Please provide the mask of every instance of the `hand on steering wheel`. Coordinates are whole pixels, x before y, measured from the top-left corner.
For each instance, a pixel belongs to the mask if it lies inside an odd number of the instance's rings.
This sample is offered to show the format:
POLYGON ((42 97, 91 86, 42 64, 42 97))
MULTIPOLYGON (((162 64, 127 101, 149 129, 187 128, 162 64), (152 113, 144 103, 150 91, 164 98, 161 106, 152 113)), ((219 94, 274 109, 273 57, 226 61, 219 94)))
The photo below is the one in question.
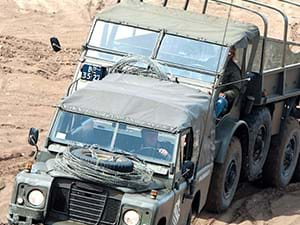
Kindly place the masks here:
POLYGON ((156 154, 160 154, 156 156, 161 156, 168 160, 172 157, 171 156, 167 150, 163 148, 156 149, 158 148, 154 147, 148 146, 150 147, 145 147, 141 148, 140 152, 141 151, 154 151, 156 154))

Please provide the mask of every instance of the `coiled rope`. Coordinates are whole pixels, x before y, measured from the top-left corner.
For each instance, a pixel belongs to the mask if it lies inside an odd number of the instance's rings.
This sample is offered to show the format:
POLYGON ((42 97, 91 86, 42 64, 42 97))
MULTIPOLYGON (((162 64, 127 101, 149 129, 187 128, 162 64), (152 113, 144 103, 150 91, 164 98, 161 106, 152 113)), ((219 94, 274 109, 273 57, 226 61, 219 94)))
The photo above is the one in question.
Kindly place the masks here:
MULTIPOLYGON (((72 152, 72 148, 69 149, 57 155, 55 161, 55 165, 56 169, 77 177, 81 178, 81 179, 103 184, 108 185, 123 187, 131 188, 136 190, 141 189, 145 189, 152 183, 153 179, 153 171, 146 167, 144 163, 133 157, 125 156, 134 163, 134 167, 132 172, 122 172, 110 169, 103 166, 93 164, 78 158, 72 152)), ((89 151, 91 151, 91 155, 107 154, 108 153, 97 149, 90 148, 89 151)))

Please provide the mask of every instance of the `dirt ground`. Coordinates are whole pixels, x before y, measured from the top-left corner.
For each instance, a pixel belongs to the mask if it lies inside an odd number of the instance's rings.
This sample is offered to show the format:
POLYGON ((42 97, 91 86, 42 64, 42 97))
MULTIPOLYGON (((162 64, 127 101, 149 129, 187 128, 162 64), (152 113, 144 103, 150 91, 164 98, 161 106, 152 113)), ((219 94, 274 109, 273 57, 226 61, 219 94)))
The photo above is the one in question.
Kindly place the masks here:
MULTIPOLYGON (((13 178, 17 172, 21 170, 26 162, 30 159, 29 155, 33 148, 27 144, 27 135, 29 127, 36 127, 40 129, 40 145, 47 132, 56 105, 64 94, 74 72, 80 52, 80 47, 84 42, 88 32, 90 23, 96 10, 101 9, 104 4, 98 0, 0 0, 0 7, 0 150, 0 224, 6 223, 6 215, 13 184, 13 178), (50 49, 49 40, 50 36, 57 36, 65 49, 59 53, 55 53, 50 49)), ((235 200, 229 210, 225 214, 214 215, 203 212, 194 219, 194 224, 201 225, 247 224, 292 225, 300 224, 300 184, 292 184, 284 190, 268 189, 262 188, 257 185, 241 184, 235 200)), ((290 15, 289 28, 289 40, 300 41, 300 20, 299 9, 278 1, 264 1, 274 3, 277 7, 281 6, 290 15)), ((270 26, 271 36, 282 38, 282 19, 268 11, 266 13, 275 20, 270 26)), ((228 11, 216 3, 208 6, 208 12, 219 15, 227 15, 228 11)), ((232 9, 230 13, 233 18, 242 18, 249 21, 257 21, 254 17, 232 9)), ((203 0, 191 2, 191 10, 202 10, 196 7, 203 5, 203 0)), ((175 6, 180 6, 179 0, 174 1, 168 0, 175 6)), ((106 1, 105 6, 113 3, 106 1)), ((234 3, 239 3, 240 1, 235 0, 234 3)))

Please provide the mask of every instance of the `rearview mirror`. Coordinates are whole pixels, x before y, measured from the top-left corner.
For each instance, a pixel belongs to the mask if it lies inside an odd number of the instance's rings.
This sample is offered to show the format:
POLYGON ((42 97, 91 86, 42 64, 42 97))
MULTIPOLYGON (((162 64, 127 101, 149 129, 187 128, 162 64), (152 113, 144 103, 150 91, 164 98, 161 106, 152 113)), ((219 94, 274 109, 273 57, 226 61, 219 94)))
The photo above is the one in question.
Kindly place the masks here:
POLYGON ((194 169, 194 163, 192 161, 186 160, 188 161, 185 161, 182 167, 182 175, 185 179, 189 179, 193 177, 194 169))
POLYGON ((39 134, 39 130, 35 128, 30 128, 28 138, 28 143, 33 146, 36 146, 38 141, 39 134))
POLYGON ((61 46, 58 39, 55 37, 51 37, 50 40, 51 45, 53 50, 56 52, 60 51, 61 50, 61 46))

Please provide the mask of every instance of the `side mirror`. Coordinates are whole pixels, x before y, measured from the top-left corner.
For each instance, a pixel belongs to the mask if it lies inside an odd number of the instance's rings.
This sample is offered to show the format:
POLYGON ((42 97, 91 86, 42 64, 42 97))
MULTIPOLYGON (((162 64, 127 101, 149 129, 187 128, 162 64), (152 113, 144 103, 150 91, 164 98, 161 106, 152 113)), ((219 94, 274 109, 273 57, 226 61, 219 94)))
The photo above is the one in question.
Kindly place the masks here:
POLYGON ((58 39, 55 37, 51 37, 50 40, 51 45, 53 50, 56 52, 60 51, 61 50, 61 46, 58 39))
POLYGON ((188 180, 189 179, 193 177, 194 169, 194 163, 192 161, 186 160, 188 161, 185 161, 182 167, 182 177, 183 177, 188 180))
POLYGON ((35 128, 30 128, 28 138, 28 143, 33 146, 36 146, 38 141, 39 134, 39 130, 35 128))

